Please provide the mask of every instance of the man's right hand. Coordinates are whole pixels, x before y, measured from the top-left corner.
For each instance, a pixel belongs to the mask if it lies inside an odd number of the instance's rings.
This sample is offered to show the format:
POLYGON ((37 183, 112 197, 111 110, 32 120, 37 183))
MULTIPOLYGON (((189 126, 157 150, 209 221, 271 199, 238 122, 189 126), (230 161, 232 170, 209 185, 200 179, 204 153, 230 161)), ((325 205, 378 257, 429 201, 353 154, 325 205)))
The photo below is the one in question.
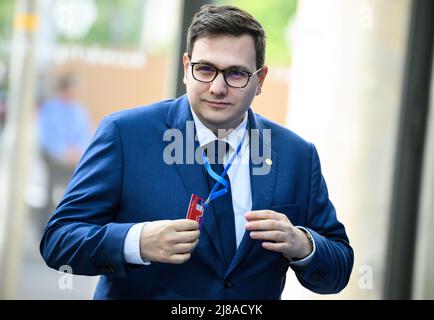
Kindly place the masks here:
POLYGON ((181 264, 190 259, 191 253, 198 243, 200 233, 199 228, 199 224, 195 221, 187 219, 181 219, 177 220, 162 220, 151 222, 147 222, 141 230, 140 241, 140 253, 143 260, 166 263, 181 264))

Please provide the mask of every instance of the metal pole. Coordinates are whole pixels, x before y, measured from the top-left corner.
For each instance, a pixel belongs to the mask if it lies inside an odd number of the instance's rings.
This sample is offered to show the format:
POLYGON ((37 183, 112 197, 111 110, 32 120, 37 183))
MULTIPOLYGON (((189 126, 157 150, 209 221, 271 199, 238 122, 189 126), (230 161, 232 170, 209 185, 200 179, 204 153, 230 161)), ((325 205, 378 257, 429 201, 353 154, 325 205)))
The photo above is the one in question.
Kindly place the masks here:
POLYGON ((20 268, 20 264, 22 247, 23 229, 25 225, 26 209, 24 198, 24 189, 26 184, 30 153, 32 146, 33 127, 32 114, 35 105, 34 36, 37 24, 36 7, 36 0, 18 0, 15 5, 14 26, 10 65, 10 88, 5 129, 0 146, 0 177, 3 183, 1 191, 4 198, 3 205, 0 209, 0 256, 0 299, 15 299, 15 291, 18 280, 17 273, 20 268))

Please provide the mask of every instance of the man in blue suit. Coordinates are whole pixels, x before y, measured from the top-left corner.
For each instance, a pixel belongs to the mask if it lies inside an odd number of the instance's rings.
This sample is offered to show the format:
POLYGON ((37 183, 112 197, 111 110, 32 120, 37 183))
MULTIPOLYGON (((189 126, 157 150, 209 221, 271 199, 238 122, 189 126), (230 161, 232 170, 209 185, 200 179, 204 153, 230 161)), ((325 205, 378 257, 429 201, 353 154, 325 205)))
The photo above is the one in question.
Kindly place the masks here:
POLYGON ((335 209, 330 201, 315 147, 290 131, 252 112, 250 107, 255 96, 259 95, 268 70, 264 64, 265 36, 262 27, 251 15, 233 6, 203 6, 194 17, 187 36, 187 51, 183 57, 187 95, 148 106, 120 112, 104 118, 75 172, 64 197, 46 227, 40 246, 42 257, 51 268, 58 269, 64 265, 70 266, 76 275, 101 275, 95 294, 95 299, 279 299, 285 284, 285 276, 289 267, 294 271, 302 285, 317 293, 337 293, 347 285, 353 264, 353 253, 343 226, 337 219, 335 209), (186 217, 192 195, 211 200, 206 203, 200 201, 193 209, 203 213, 201 224, 186 217))

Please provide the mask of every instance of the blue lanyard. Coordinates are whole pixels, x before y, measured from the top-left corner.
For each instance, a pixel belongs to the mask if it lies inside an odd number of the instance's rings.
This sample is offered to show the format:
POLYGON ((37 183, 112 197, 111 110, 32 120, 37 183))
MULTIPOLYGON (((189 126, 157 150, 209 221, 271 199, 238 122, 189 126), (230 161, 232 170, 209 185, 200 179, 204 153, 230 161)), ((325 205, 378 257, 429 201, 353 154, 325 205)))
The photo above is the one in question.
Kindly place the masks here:
POLYGON ((229 188, 229 182, 223 178, 231 167, 233 162, 238 155, 240 151, 248 131, 246 127, 245 132, 241 141, 237 148, 235 153, 230 160, 221 175, 219 175, 212 170, 211 166, 207 157, 204 151, 202 149, 202 156, 204 161, 204 165, 208 173, 216 182, 207 199, 203 205, 204 209, 208 206, 209 202, 223 195, 228 192, 229 188), (223 188, 217 191, 217 188, 222 184, 223 188))

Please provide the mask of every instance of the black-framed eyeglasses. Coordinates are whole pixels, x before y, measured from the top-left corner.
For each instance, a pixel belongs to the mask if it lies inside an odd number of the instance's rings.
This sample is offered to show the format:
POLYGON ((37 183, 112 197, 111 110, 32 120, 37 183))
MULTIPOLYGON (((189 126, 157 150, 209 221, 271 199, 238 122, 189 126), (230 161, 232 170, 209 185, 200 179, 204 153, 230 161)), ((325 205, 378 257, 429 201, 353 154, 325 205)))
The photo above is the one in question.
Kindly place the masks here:
POLYGON ((242 88, 246 87, 251 77, 261 71, 263 67, 260 68, 253 73, 247 71, 242 69, 238 68, 231 67, 223 70, 219 69, 212 65, 204 63, 194 62, 188 62, 192 68, 192 75, 194 79, 200 82, 206 83, 210 83, 215 80, 219 72, 222 72, 225 82, 229 87, 238 88, 242 88))

